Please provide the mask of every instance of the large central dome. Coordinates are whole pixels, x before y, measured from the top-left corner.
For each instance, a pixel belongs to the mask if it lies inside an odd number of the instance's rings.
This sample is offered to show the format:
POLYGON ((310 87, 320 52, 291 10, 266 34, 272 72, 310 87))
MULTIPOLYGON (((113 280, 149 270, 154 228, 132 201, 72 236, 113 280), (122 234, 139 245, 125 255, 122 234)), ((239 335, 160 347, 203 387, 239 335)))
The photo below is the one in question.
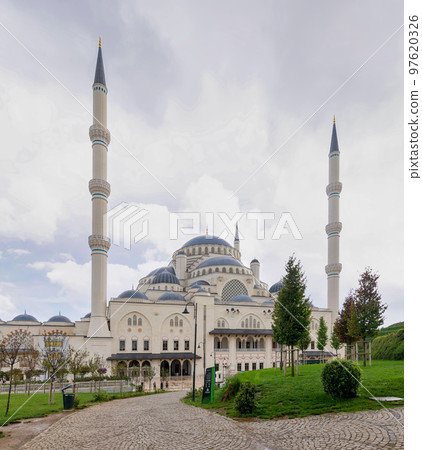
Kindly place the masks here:
POLYGON ((230 247, 233 247, 226 241, 218 237, 209 235, 203 235, 193 238, 184 244, 182 248, 183 248, 196 245, 222 245, 230 247))

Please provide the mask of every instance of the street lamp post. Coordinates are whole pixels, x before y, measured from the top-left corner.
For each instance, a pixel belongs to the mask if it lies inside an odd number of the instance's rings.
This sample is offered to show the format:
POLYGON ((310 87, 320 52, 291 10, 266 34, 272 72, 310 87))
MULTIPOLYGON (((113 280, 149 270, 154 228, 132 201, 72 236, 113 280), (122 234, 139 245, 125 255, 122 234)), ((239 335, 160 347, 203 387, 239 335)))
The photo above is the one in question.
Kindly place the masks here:
POLYGON ((195 402, 195 391, 196 369, 196 358, 197 336, 197 304, 192 302, 188 302, 185 306, 185 311, 184 309, 183 314, 189 314, 188 308, 187 307, 193 304, 194 308, 194 347, 193 378, 192 398, 191 402, 195 402))

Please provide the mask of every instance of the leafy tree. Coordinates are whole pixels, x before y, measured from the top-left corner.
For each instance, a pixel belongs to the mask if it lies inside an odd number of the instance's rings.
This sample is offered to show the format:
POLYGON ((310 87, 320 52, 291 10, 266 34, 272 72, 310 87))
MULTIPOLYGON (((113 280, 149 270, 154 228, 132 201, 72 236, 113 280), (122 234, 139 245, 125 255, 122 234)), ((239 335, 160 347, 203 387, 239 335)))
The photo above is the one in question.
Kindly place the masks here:
POLYGON ((69 345, 68 360, 68 368, 69 372, 73 375, 73 393, 75 393, 76 379, 77 375, 82 373, 87 359, 89 354, 88 354, 87 350, 81 349, 76 349, 70 346, 69 345))
POLYGON ((5 415, 7 415, 9 411, 11 392, 14 375, 14 365, 20 361, 26 352, 33 351, 33 339, 30 333, 24 330, 20 329, 11 332, 2 338, 0 344, 0 359, 1 365, 6 365, 10 367, 9 390, 5 415))
POLYGON ((39 362, 39 352, 32 348, 26 352, 23 356, 21 361, 21 365, 26 368, 25 372, 25 377, 27 381, 27 394, 30 395, 31 381, 32 378, 40 374, 40 370, 37 369, 39 362))
POLYGON ((349 348, 358 338, 354 329, 355 327, 355 301, 353 291, 350 291, 343 304, 342 310, 340 311, 339 316, 336 321, 334 325, 334 331, 337 337, 340 342, 345 344, 349 348))
MULTIPOLYGON (((321 315, 319 322, 319 327, 317 337, 317 348, 322 352, 324 351, 324 349, 328 341, 328 328, 326 323, 323 317, 321 315)), ((324 357, 323 353, 322 353, 322 359, 324 362, 324 357)))
POLYGON ((366 366, 367 355, 366 351, 367 345, 367 341, 375 337, 378 333, 378 329, 384 322, 384 313, 387 306, 381 302, 381 296, 378 290, 378 284, 379 274, 373 272, 371 268, 367 267, 359 279, 359 287, 354 291, 355 303, 355 334, 359 336, 363 341, 364 347, 364 366, 366 366))
MULTIPOLYGON (((305 295, 306 285, 306 278, 303 272, 300 261, 296 261, 295 257, 291 256, 286 265, 286 273, 282 280, 282 286, 275 301, 272 326, 274 339, 277 343, 290 347, 292 363, 294 359, 294 346, 298 345, 303 335, 309 327, 311 319, 311 306, 309 300, 305 295)), ((294 368, 294 364, 291 365, 292 377, 295 373, 294 368)))
POLYGON ((91 358, 90 358, 88 362, 89 372, 94 380, 94 389, 96 389, 96 380, 100 375, 100 374, 99 370, 105 366, 105 360, 100 355, 96 354, 93 354, 95 355, 91 358))
POLYGON ((53 330, 43 335, 43 348, 41 354, 43 367, 47 372, 50 380, 49 403, 54 403, 54 385, 55 377, 66 368, 68 352, 67 344, 68 338, 65 332, 58 330, 53 330))
POLYGON ((144 380, 148 379, 149 383, 149 389, 151 392, 151 382, 154 377, 156 374, 156 370, 155 368, 148 365, 144 366, 143 366, 141 370, 141 375, 143 376, 144 380))
POLYGON ((307 349, 311 342, 311 338, 310 334, 309 329, 305 329, 297 345, 301 350, 302 354, 302 363, 304 363, 304 351, 307 349))
POLYGON ((337 321, 334 325, 333 332, 332 330, 330 342, 331 347, 335 349, 336 351, 336 358, 338 355, 338 351, 342 346, 342 345, 339 339, 335 330, 336 325, 337 321))

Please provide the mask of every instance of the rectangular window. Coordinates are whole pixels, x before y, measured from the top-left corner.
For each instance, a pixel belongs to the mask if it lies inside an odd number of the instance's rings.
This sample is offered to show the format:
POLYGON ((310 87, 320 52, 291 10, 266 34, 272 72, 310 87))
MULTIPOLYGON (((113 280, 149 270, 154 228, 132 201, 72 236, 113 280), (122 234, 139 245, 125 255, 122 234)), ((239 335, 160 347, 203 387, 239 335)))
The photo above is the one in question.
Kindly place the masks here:
POLYGON ((167 351, 168 349, 168 342, 167 340, 163 340, 163 342, 162 347, 163 351, 167 351))
POLYGON ((259 366, 260 370, 264 368, 264 363, 260 362, 259 366))
POLYGON ((219 371, 219 364, 217 364, 219 363, 215 364, 215 370, 216 372, 219 371))
POLYGON ((273 362, 272 365, 273 369, 274 368, 277 366, 275 364, 277 363, 273 362))
POLYGON ((184 344, 184 347, 185 351, 191 350, 190 349, 190 341, 186 340, 184 344))
POLYGON ((144 351, 149 351, 149 340, 144 340, 144 351))
POLYGON ((245 371, 249 371, 249 363, 245 363, 245 371))
POLYGON ((315 349, 315 343, 313 340, 311 343, 311 349, 315 349))
POLYGON ((241 363, 238 363, 237 366, 237 371, 240 372, 242 371, 242 367, 241 363))
POLYGON ((173 347, 175 351, 179 350, 179 342, 178 340, 174 340, 173 347))
POLYGON ((252 370, 256 370, 257 369, 257 365, 254 361, 254 363, 252 363, 252 370))
POLYGON ((132 340, 132 351, 137 351, 137 340, 132 340))
POLYGON ((119 347, 120 351, 125 351, 125 340, 120 340, 120 344, 119 347))

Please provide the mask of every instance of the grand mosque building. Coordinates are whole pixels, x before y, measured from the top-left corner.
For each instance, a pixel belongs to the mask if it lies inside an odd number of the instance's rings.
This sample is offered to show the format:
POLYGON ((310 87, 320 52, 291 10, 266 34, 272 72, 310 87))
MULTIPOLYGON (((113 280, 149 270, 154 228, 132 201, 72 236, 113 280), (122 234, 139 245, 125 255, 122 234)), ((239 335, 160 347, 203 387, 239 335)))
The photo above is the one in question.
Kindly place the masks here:
MULTIPOLYGON (((137 376, 144 365, 155 367, 155 381, 159 387, 165 380, 171 387, 187 386, 192 377, 195 353, 197 383, 201 387, 205 369, 215 365, 217 373, 223 377, 242 371, 274 367, 280 359, 280 350, 273 341, 271 324, 275 298, 282 284, 278 279, 269 284, 261 280, 259 259, 254 259, 248 264, 242 262, 240 244, 237 230, 232 244, 221 238, 207 234, 194 237, 174 252, 168 267, 160 267, 140 278, 135 289, 127 290, 108 300, 106 289, 107 279, 107 259, 110 243, 103 218, 106 213, 111 188, 107 180, 107 157, 110 135, 107 126, 107 89, 100 41, 93 88, 93 124, 89 130, 93 153, 93 176, 88 186, 92 197, 92 233, 88 238, 92 260, 91 313, 74 322, 60 313, 42 324, 31 314, 22 314, 7 322, 0 322, 0 333, 5 334, 15 329, 26 329, 34 336, 35 345, 39 345, 45 332, 61 329, 68 337, 68 344, 76 348, 84 346, 91 355, 98 354, 104 358, 109 375, 115 369, 137 376)), ((326 189, 328 200, 328 224, 326 228, 328 247, 328 262, 325 268, 327 279, 327 308, 312 307, 311 342, 307 351, 308 357, 319 354, 315 341, 320 317, 324 317, 330 331, 337 316, 339 307, 339 279, 342 266, 339 262, 339 243, 341 227, 339 220, 339 202, 342 185, 339 180, 339 150, 334 122, 329 157, 329 183, 326 189)))

